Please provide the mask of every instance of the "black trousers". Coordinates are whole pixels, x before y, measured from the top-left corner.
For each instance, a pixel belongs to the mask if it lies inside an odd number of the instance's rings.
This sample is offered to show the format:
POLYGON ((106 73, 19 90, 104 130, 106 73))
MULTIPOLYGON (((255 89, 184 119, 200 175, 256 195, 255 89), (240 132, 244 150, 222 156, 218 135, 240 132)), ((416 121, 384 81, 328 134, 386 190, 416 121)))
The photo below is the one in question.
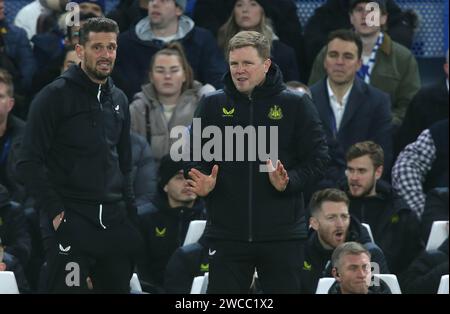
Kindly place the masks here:
POLYGON ((208 294, 245 294, 249 293, 250 288, 255 270, 257 270, 258 278, 263 293, 272 294, 289 294, 300 293, 301 287, 300 278, 301 268, 303 264, 304 256, 304 240, 289 241, 259 242, 254 243, 231 241, 214 240, 209 251, 209 275, 208 294))
POLYGON ((106 229, 100 228, 75 212, 71 211, 65 211, 64 220, 52 236, 44 240, 47 251, 46 289, 51 293, 130 293, 130 280, 133 272, 136 256, 143 246, 143 241, 139 232, 129 220, 125 219, 106 229), (93 288, 88 286, 88 278, 90 278, 93 288))

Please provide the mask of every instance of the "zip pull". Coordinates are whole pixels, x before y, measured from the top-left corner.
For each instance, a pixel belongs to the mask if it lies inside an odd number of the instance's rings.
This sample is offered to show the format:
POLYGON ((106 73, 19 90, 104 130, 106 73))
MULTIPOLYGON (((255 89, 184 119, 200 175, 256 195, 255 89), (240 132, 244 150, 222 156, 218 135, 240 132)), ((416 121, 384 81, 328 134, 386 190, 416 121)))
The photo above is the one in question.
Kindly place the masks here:
POLYGON ((100 204, 99 207, 99 222, 101 226, 103 229, 107 229, 107 227, 103 224, 102 217, 102 204, 100 204))
POLYGON ((98 92, 97 97, 98 101, 100 105, 100 109, 103 111, 103 107, 101 101, 101 84, 99 84, 98 92))

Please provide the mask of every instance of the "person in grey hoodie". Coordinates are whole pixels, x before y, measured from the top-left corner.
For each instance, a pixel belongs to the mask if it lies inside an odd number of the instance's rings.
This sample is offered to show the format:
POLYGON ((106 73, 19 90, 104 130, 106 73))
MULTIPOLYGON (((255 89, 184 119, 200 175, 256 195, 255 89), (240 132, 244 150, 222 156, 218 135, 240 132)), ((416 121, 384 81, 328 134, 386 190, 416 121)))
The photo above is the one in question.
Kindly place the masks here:
POLYGON ((156 163, 159 164, 160 159, 165 155, 169 153, 171 144, 177 139, 170 139, 170 131, 173 127, 180 126, 189 126, 191 123, 200 98, 206 93, 216 90, 210 84, 205 85, 193 80, 193 75, 192 70, 184 54, 182 46, 178 43, 170 43, 167 48, 159 51, 152 57, 149 74, 150 83, 142 86, 142 91, 136 94, 130 106, 131 124, 131 129, 135 132, 146 137, 151 146, 156 163))
POLYGON ((116 66, 113 75, 114 81, 126 94, 130 98, 139 91, 142 84, 146 82, 151 57, 168 43, 175 41, 180 42, 185 50, 187 58, 194 72, 194 78, 204 84, 210 83, 217 88, 222 86, 221 79, 226 70, 226 64, 222 53, 218 47, 214 37, 210 31, 195 26, 194 21, 183 14, 186 4, 186 0, 171 0, 167 1, 151 0, 148 6, 148 16, 142 19, 125 32, 119 36, 116 66))

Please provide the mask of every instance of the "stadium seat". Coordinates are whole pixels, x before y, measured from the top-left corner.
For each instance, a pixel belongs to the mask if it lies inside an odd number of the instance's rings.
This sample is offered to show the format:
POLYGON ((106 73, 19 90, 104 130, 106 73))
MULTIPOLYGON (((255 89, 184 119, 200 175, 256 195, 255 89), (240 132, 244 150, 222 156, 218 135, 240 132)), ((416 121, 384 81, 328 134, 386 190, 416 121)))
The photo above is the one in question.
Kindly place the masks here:
POLYGON ((449 294, 449 275, 447 274, 442 276, 441 279, 437 294, 449 294))
POLYGON ((434 221, 431 230, 427 243, 426 247, 426 251, 434 250, 438 249, 441 244, 447 239, 448 235, 448 228, 447 230, 448 221, 434 221))
POLYGON ((199 240, 203 233, 206 225, 206 220, 194 220, 192 221, 191 221, 187 232, 183 246, 197 242, 199 240))
POLYGON ((0 294, 19 294, 18 286, 16 280, 14 273, 10 271, 1 271, 0 274, 0 294))

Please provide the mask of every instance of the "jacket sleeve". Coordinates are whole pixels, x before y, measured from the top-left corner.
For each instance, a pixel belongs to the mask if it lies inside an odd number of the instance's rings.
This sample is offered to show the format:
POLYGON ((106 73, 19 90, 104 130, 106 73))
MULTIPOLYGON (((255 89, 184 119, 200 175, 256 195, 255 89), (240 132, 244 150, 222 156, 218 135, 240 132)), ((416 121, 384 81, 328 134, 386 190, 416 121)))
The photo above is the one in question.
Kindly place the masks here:
POLYGON ((383 148, 384 154, 384 168, 386 173, 391 170, 393 159, 392 127, 391 103, 390 99, 388 95, 383 93, 382 97, 379 99, 377 109, 373 112, 373 116, 371 120, 371 125, 370 130, 371 134, 370 139, 379 144, 383 148))
POLYGON ((188 294, 190 293, 194 276, 189 268, 189 264, 186 259, 186 255, 183 251, 183 248, 181 247, 174 252, 168 263, 165 271, 164 282, 164 288, 167 293, 176 294, 188 294))
POLYGON ((416 94, 420 89, 420 79, 418 65, 416 59, 411 53, 408 58, 407 63, 405 67, 405 71, 401 79, 401 81, 397 89, 397 94, 396 101, 393 105, 392 112, 393 110, 393 125, 401 125, 402 121, 405 116, 407 109, 410 103, 416 94))
POLYGON ((58 106, 61 102, 59 92, 53 89, 46 88, 36 96, 30 106, 30 109, 17 165, 18 176, 23 180, 30 193, 36 202, 36 207, 42 213, 47 214, 50 221, 64 210, 62 201, 52 185, 48 177, 46 164, 48 152, 50 151, 53 138, 54 138, 59 121, 58 112, 58 106))
POLYGON ((222 78, 223 75, 226 71, 226 65, 225 60, 223 54, 219 48, 217 44, 215 39, 209 31, 203 30, 202 34, 203 38, 202 43, 200 60, 202 60, 200 68, 195 70, 199 71, 198 72, 198 80, 204 84, 208 83, 212 85, 217 89, 223 87, 222 78))
POLYGON ((16 28, 17 32, 18 47, 17 54, 16 59, 17 57, 17 63, 19 67, 21 74, 22 79, 21 82, 24 89, 28 91, 31 87, 32 79, 36 70, 36 64, 31 46, 25 31, 19 28, 16 28))
POLYGON ((423 212, 425 201, 425 196, 422 184, 425 180, 426 174, 429 172, 436 157, 436 150, 429 128, 421 134, 415 142, 408 145, 400 154, 392 170, 392 185, 399 195, 403 198, 410 208, 416 212, 420 216, 423 212))
POLYGON ((326 76, 326 73, 324 68, 325 48, 323 48, 317 56, 314 61, 308 83, 309 87, 313 85, 326 76))
POLYGON ((378 247, 375 243, 371 242, 369 242, 364 244, 364 247, 370 252, 371 256, 371 262, 377 264, 378 269, 375 270, 379 272, 379 274, 389 274, 390 272, 387 263, 386 259, 383 252, 380 247, 378 247))
POLYGON ((305 186, 312 183, 323 175, 329 162, 328 145, 327 147, 326 136, 323 130, 319 115, 311 99, 305 94, 301 99, 302 103, 299 108, 296 120, 296 138, 295 143, 297 143, 296 149, 297 163, 294 168, 289 170, 288 173, 290 179, 285 192, 299 192, 304 190, 305 186))
POLYGON ((149 202, 153 199, 156 193, 157 185, 156 166, 152 154, 151 149, 146 140, 142 137, 132 133, 132 145, 135 146, 132 150, 136 156, 133 156, 134 170, 134 188, 136 199, 136 205, 139 206, 149 202))
POLYGON ((23 266, 26 266, 31 253, 31 239, 29 234, 27 230, 27 226, 25 216, 21 208, 14 206, 10 206, 7 225, 8 225, 8 243, 6 243, 6 247, 5 251, 10 254, 17 258, 23 266))

